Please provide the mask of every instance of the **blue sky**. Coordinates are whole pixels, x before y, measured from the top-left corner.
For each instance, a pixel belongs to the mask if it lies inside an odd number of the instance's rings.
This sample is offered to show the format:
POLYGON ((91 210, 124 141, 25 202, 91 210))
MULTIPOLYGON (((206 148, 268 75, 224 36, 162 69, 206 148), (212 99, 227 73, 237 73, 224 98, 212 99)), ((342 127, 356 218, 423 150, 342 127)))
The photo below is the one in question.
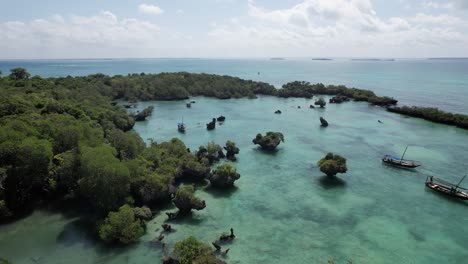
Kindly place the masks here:
POLYGON ((87 58, 170 57, 314 57, 468 57, 468 0, 416 0, 412 1, 356 0, 208 0, 189 1, 87 0, 74 1, 44 0, 40 1, 24 0, 7 1, 1 0, 0 19, 0 59, 33 58, 87 58))

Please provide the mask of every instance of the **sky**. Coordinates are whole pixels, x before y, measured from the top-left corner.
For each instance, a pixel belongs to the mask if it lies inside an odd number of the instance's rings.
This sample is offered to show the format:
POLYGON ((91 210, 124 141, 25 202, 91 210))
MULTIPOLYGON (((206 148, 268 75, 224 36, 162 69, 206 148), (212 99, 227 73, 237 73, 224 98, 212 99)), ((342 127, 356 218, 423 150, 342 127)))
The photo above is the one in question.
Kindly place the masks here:
POLYGON ((364 57, 383 58, 468 57, 468 0, 283 0, 83 0, 77 1, 55 0, 0 0, 0 59, 94 58, 235 58, 258 57, 364 57))

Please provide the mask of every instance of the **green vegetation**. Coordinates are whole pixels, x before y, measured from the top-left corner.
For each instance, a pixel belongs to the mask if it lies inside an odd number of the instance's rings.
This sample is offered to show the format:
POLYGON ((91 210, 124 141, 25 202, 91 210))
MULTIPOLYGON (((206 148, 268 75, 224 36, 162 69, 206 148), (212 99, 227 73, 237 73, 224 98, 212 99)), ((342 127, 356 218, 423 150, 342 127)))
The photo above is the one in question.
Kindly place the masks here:
POLYGON ((322 172, 326 174, 328 176, 334 176, 338 173, 346 173, 347 169, 346 163, 346 159, 342 157, 339 155, 331 153, 328 153, 325 157, 318 161, 317 164, 322 172))
POLYGON ((219 161, 220 159, 225 157, 221 146, 213 142, 209 142, 206 147, 204 146, 200 146, 199 149, 196 154, 199 160, 207 159, 209 163, 209 165, 211 165, 219 161))
POLYGON ((14 80, 25 80, 29 78, 31 76, 29 72, 27 72, 27 70, 23 68, 17 68, 13 69, 10 69, 11 73, 9 77, 14 80))
MULTIPOLYGON (((88 220, 96 221, 99 231, 99 236, 104 240, 125 243, 131 242, 141 235, 143 228, 138 221, 151 217, 151 210, 142 206, 155 207, 169 202, 176 189, 176 175, 180 170, 185 177, 190 176, 189 169, 200 172, 206 179, 210 171, 208 159, 199 159, 195 154, 189 153, 184 143, 177 139, 160 143, 152 142, 147 146, 137 133, 131 130, 135 121, 123 108, 111 102, 117 98, 124 98, 122 91, 110 86, 114 79, 123 81, 126 77, 109 77, 99 74, 82 77, 48 78, 44 79, 38 76, 31 77, 24 69, 15 69, 10 76, 0 78, 0 89, 2 93, 0 100, 0 221, 17 218, 33 209, 37 202, 46 203, 60 198, 93 210, 88 220), (122 205, 129 203, 139 207, 130 210, 122 205)), ((200 209, 203 204, 193 197, 191 207, 200 209)), ((128 77, 135 81, 150 77, 139 76, 128 77)), ((181 199, 184 188, 177 198, 181 199)), ((257 87, 253 82, 248 85, 257 87)), ((130 81, 128 88, 133 87, 130 81)))
POLYGON ((118 212, 110 212, 108 216, 104 221, 99 227, 99 235, 102 240, 109 242, 118 242, 124 244, 128 244, 137 240, 144 232, 144 222, 137 218, 135 216, 134 210, 128 205, 124 205, 119 208, 118 212))
POLYGON ((320 83, 316 84, 311 84, 307 82, 294 81, 283 85, 282 89, 278 90, 277 95, 281 97, 297 97, 312 98, 313 95, 337 95, 353 99, 356 101, 365 101, 375 105, 383 106, 394 105, 397 103, 397 100, 389 97, 380 97, 375 95, 372 91, 354 88, 349 88, 342 85, 338 86, 330 85, 326 86, 320 83))
POLYGON ((257 134, 255 138, 251 141, 255 144, 256 144, 260 145, 262 149, 270 151, 277 149, 275 148, 281 143, 279 142, 284 142, 284 136, 282 133, 278 132, 273 132, 269 131, 271 132, 267 132, 265 136, 262 136, 262 134, 257 134))
POLYGON ((228 164, 224 164, 220 166, 219 166, 214 170, 212 175, 210 178, 211 185, 217 187, 229 187, 234 185, 234 181, 238 180, 240 178, 240 174, 238 173, 237 172, 235 168, 228 164))
POLYGON ((171 260, 167 260, 163 263, 169 263, 192 264, 215 264, 224 263, 216 258, 211 249, 209 245, 205 244, 192 236, 176 243, 173 251, 169 259, 171 260))
POLYGON ((205 201, 203 201, 198 198, 194 195, 195 191, 194 187, 190 185, 188 186, 181 186, 177 191, 173 200, 175 206, 179 209, 180 213, 185 214, 190 213, 192 209, 199 210, 203 210, 206 206, 205 201))
POLYGON ((325 100, 321 97, 316 101, 314 103, 315 105, 319 105, 321 107, 319 108, 324 108, 324 107, 326 104, 325 100))
MULTIPOLYGON (((3 258, 0 258, 0 264, 11 264, 11 262, 3 258)), ((0 74, 1 76, 1 71, 0 74)))
POLYGON ((401 114, 424 119, 430 121, 450 125, 456 126, 460 128, 468 129, 468 116, 461 114, 454 114, 445 112, 440 110, 436 108, 414 107, 402 106, 404 107, 391 107, 387 108, 388 111, 401 114))
POLYGON ((224 149, 226 150, 226 158, 232 161, 236 161, 238 159, 234 156, 240 152, 239 148, 237 147, 235 142, 228 140, 225 145, 224 149))

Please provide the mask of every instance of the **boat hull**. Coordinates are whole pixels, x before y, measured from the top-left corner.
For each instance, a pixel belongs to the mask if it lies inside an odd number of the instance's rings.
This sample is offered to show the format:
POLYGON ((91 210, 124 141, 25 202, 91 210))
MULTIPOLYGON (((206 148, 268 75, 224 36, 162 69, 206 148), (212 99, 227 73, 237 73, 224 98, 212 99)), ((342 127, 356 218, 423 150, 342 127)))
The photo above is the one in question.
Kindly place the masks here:
POLYGON ((413 164, 405 162, 392 161, 384 159, 382 159, 383 162, 387 164, 399 167, 406 168, 416 168, 420 166, 422 165, 417 164, 413 164))
POLYGON ((444 186, 442 186, 438 184, 430 182, 426 182, 425 186, 439 193, 458 199, 464 200, 468 200, 468 193, 463 192, 459 191, 453 191, 450 189, 444 186))

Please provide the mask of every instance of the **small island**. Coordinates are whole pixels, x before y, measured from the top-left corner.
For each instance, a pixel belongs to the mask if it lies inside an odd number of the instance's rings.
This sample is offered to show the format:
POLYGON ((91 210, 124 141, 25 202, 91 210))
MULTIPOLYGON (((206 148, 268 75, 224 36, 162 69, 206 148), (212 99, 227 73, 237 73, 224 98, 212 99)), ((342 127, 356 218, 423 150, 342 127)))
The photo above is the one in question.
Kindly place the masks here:
POLYGON ((267 132, 265 136, 262 136, 262 134, 257 134, 255 138, 251 141, 255 144, 256 144, 260 145, 261 149, 269 151, 272 151, 276 149, 278 145, 282 142, 284 142, 284 135, 280 132, 273 132, 269 131, 271 132, 267 132))

